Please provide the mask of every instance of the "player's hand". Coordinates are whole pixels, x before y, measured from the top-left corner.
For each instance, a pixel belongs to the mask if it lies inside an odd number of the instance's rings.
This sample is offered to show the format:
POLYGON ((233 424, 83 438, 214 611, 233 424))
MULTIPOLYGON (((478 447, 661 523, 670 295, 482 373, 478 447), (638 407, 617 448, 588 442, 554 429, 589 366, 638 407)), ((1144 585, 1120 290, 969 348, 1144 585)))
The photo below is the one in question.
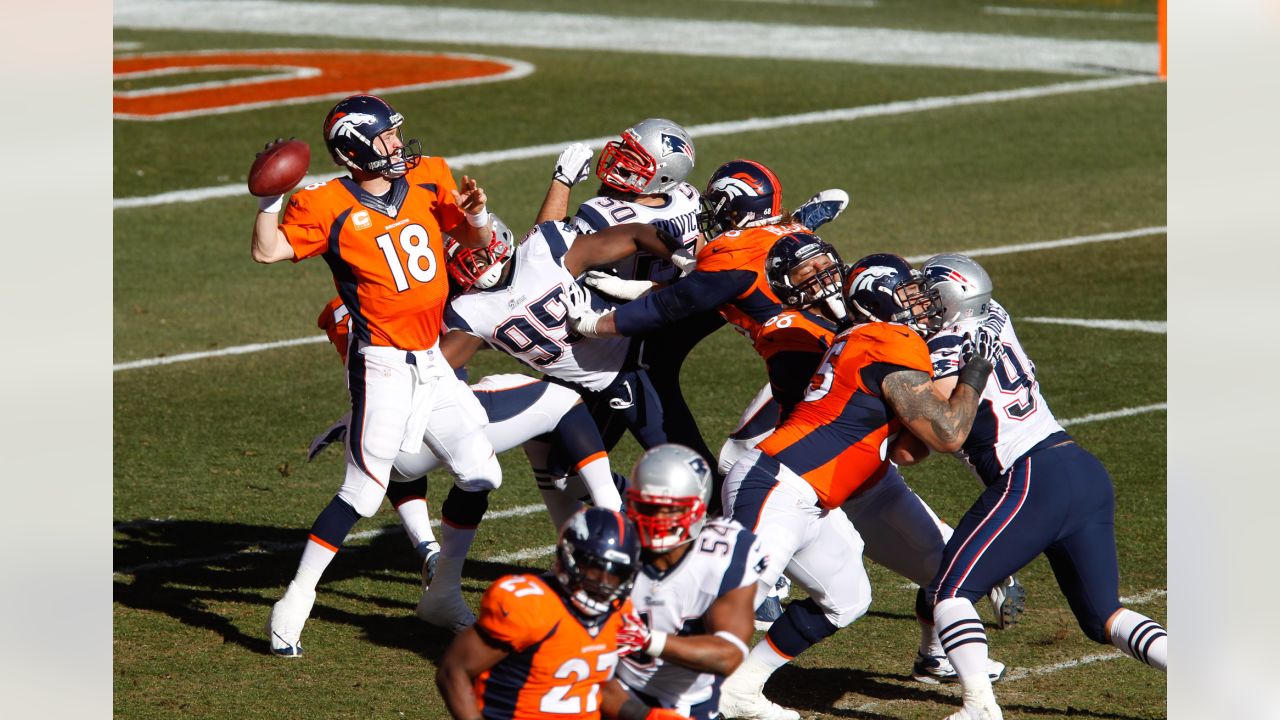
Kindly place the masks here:
MULTIPOLYGON (((262 151, 256 153, 255 158, 260 156, 274 146, 287 141, 286 139, 278 136, 275 140, 265 143, 262 151)), ((296 139, 292 136, 288 140, 296 139)))
POLYGON ((452 191, 453 198, 458 206, 469 215, 477 215, 483 212, 486 208, 487 197, 483 189, 479 187, 474 179, 464 175, 459 189, 452 191))
POLYGON ((696 257, 687 249, 682 248, 673 253, 670 259, 673 265, 679 270, 680 276, 684 276, 696 269, 696 257))
POLYGON ((651 634, 647 625, 639 615, 633 612, 624 615, 622 628, 617 632, 618 653, 621 658, 634 653, 643 652, 648 648, 651 634))
POLYGON ((965 335, 963 353, 966 364, 976 358, 980 358, 994 365, 1003 354, 1003 345, 999 342, 998 335, 991 328, 984 324, 979 326, 974 333, 965 335))
POLYGON ((597 323, 603 314, 592 309, 589 293, 586 289, 576 283, 570 283, 562 296, 568 317, 568 323, 573 331, 586 337, 600 337, 595 331, 597 323))
POLYGON ((626 280, 605 272, 591 269, 586 275, 585 280, 586 285, 603 294, 621 300, 631 301, 652 290, 654 286, 653 282, 638 280, 626 280))
POLYGON ((573 143, 564 150, 559 157, 553 173, 553 181, 558 181, 571 188, 588 177, 590 170, 590 163, 593 152, 590 147, 582 143, 573 143))

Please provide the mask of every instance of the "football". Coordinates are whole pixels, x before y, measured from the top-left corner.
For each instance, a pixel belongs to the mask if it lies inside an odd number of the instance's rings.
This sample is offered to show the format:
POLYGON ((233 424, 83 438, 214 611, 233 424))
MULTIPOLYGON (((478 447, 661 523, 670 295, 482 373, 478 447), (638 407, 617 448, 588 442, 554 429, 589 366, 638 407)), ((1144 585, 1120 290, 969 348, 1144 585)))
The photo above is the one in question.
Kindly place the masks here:
POLYGON ((292 138, 288 140, 279 140, 269 145, 258 154, 250 169, 247 182, 249 190, 254 196, 265 197, 281 195, 294 189, 307 173, 310 161, 310 149, 308 144, 303 141, 292 138))

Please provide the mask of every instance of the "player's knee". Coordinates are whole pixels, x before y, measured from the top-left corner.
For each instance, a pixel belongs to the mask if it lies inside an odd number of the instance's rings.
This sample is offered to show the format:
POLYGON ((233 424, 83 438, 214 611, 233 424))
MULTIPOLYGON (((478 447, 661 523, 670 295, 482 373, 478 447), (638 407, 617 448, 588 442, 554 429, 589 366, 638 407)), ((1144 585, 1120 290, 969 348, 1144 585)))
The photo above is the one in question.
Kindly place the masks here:
POLYGON ((346 482, 338 492, 338 497, 351 506, 362 517, 372 517, 378 510, 386 493, 385 489, 366 477, 366 482, 360 483, 354 483, 346 482))
POLYGON ((496 455, 491 451, 486 458, 454 468, 455 476, 455 485, 462 490, 469 492, 493 491, 502 485, 502 469, 496 455))
POLYGON ((1107 628, 1107 620, 1110 615, 1089 615, 1076 616, 1078 623, 1085 635, 1095 642, 1106 645, 1110 644, 1111 640, 1107 628))
POLYGON ((869 583, 862 583, 858 591, 836 602, 830 595, 813 598, 822 610, 825 617, 838 628, 845 627, 864 615, 869 609, 871 602, 871 592, 869 583))

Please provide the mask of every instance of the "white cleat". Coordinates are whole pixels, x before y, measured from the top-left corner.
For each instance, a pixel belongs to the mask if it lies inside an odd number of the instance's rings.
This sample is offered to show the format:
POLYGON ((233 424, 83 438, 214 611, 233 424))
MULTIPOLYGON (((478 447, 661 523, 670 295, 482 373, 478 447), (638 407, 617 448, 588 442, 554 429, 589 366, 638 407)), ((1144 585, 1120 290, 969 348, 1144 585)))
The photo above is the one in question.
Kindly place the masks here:
POLYGON ((1006 629, 1018 622, 1025 609, 1026 591, 1013 575, 992 589, 988 596, 991 604, 996 625, 999 629, 1006 629))
POLYGON ((419 619, 432 625, 450 630, 457 633, 474 624, 477 619, 462 596, 459 589, 449 590, 442 588, 433 591, 424 592, 416 608, 416 614, 419 619))
POLYGON ((850 199, 848 193, 840 189, 828 189, 815 194, 793 212, 793 219, 805 225, 811 230, 815 230, 839 216, 847 208, 850 199))
POLYGON ((757 720, 800 720, 800 714, 796 711, 779 705, 765 698, 761 691, 736 691, 727 684, 722 687, 719 705, 720 715, 726 718, 739 718, 757 720))
POLYGON ((273 607, 267 623, 267 630, 270 640, 270 649, 272 654, 284 657, 299 657, 303 654, 300 642, 300 634, 314 604, 316 597, 315 591, 302 589, 291 582, 284 595, 273 607))
MULTIPOLYGON (((959 681, 958 675, 946 655, 926 655, 918 651, 912 670, 912 678, 925 684, 932 684, 955 683, 959 681)), ((999 661, 988 659, 987 664, 989 681, 995 683, 1002 679, 1007 667, 999 661)))

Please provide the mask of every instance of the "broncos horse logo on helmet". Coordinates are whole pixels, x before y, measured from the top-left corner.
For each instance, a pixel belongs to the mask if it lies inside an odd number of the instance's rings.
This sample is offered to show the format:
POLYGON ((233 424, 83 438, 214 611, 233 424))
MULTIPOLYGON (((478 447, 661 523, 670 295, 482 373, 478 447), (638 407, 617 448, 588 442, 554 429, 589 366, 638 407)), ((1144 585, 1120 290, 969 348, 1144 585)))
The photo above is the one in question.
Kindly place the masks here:
POLYGON ((557 545, 553 573, 560 588, 581 618, 590 621, 603 618, 610 611, 620 606, 629 596, 639 564, 640 542, 634 524, 619 512, 597 507, 589 507, 578 512, 565 522, 557 545))
POLYGON ((727 162, 711 174, 702 199, 703 210, 699 217, 700 228, 708 239, 727 231, 757 226, 774 222, 783 216, 781 183, 773 172, 761 163, 741 159, 727 162))
POLYGON ((845 300, 849 314, 857 323, 876 322, 892 322, 906 324, 924 337, 940 328, 942 307, 937 290, 929 287, 923 275, 899 255, 879 253, 863 257, 851 266, 844 284, 845 300))
POLYGON ((354 95, 339 101, 326 116, 323 126, 325 145, 337 164, 362 172, 379 174, 389 178, 399 177, 417 165, 421 157, 420 145, 417 140, 404 141, 401 149, 388 153, 386 147, 379 149, 377 139, 388 130, 394 130, 399 134, 404 118, 381 99, 372 95, 354 95))

